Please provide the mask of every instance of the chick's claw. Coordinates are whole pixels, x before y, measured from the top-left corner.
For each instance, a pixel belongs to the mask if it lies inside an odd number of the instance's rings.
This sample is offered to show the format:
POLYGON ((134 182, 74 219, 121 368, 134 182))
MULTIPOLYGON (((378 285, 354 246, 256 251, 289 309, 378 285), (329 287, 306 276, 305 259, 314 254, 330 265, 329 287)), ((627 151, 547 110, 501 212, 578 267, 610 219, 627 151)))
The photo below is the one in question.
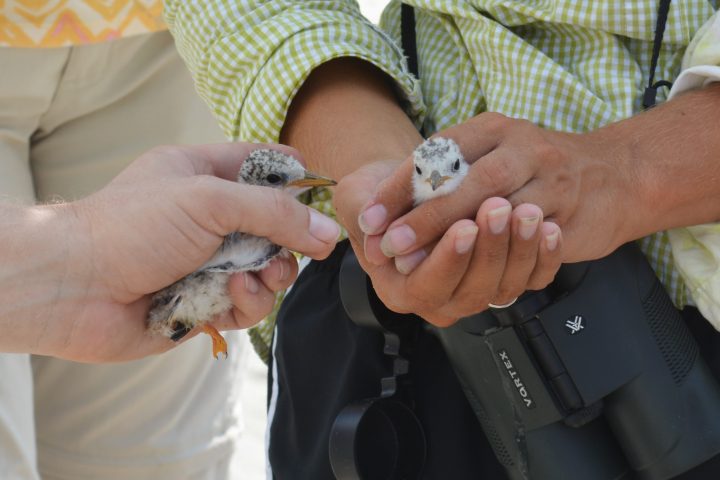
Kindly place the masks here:
POLYGON ((215 327, 207 323, 206 323, 201 326, 203 332, 207 334, 211 337, 212 341, 213 356, 217 359, 219 353, 223 353, 226 359, 228 355, 227 350, 227 344, 224 338, 215 327))

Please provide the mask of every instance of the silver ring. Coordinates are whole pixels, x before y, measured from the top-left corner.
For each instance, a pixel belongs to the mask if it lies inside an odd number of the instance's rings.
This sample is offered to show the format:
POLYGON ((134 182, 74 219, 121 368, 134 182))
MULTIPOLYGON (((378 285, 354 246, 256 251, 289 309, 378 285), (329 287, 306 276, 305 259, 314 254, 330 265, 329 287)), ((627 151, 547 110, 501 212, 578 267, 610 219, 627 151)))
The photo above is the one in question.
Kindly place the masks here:
POLYGON ((518 299, 518 297, 515 297, 514 299, 507 303, 506 304, 498 305, 492 303, 488 303, 488 307, 496 309, 501 309, 509 307, 513 305, 518 299))

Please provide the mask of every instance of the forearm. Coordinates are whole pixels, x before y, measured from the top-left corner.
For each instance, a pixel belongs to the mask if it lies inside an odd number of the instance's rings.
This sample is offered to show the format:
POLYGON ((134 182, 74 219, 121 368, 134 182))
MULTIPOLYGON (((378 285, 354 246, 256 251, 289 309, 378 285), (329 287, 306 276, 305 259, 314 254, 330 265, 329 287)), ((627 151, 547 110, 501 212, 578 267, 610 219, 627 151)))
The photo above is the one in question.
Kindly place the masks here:
POLYGON ((0 264, 4 266, 0 271, 0 326, 3 332, 0 336, 0 351, 7 352, 45 353, 54 350, 70 332, 59 332, 54 319, 71 314, 72 309, 81 304, 89 284, 82 275, 92 268, 74 253, 83 247, 81 242, 70 240, 79 228, 70 207, 64 206, 21 207, 10 205, 0 205, 0 217, 3 227, 0 231, 0 264))
POLYGON ((618 159, 635 181, 637 188, 627 196, 630 204, 625 205, 632 221, 627 226, 626 241, 652 233, 676 227, 701 224, 720 220, 720 83, 703 89, 687 93, 652 110, 601 129, 591 135, 598 150, 605 151, 610 159, 618 159))
POLYGON ((396 45, 377 32, 377 27, 362 16, 354 0, 330 0, 321 2, 244 0, 236 1, 225 0, 187 1, 165 0, 165 14, 179 50, 194 77, 198 92, 208 102, 228 137, 234 140, 276 142, 293 97, 314 70, 325 63, 340 57, 364 58, 392 76, 407 94, 412 110, 422 109, 414 78, 402 66, 403 53, 396 45))
POLYGON ((281 134, 281 142, 298 148, 306 160, 310 169, 339 179, 365 164, 380 160, 404 160, 423 139, 401 106, 392 88, 391 80, 371 64, 352 58, 342 58, 326 63, 313 71, 293 101, 281 134))

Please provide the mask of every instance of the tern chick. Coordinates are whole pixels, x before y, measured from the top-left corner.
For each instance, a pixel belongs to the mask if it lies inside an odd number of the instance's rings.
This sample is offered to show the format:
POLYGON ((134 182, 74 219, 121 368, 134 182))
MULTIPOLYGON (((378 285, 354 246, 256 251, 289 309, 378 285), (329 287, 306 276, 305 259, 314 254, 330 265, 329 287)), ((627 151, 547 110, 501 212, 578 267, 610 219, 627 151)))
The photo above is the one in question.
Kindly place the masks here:
MULTIPOLYGON (((232 304, 226 288, 230 275, 238 272, 263 270, 275 256, 288 253, 267 239, 240 232, 235 232, 226 236, 214 256, 199 269, 153 295, 148 318, 148 328, 151 333, 164 335, 177 342, 196 326, 201 326, 204 332, 211 336, 213 343, 213 354, 216 359, 219 353, 227 354, 227 344, 218 331, 208 323, 214 316, 231 310, 232 304)), ((253 151, 243 163, 238 174, 238 182, 248 184, 282 189, 295 196, 315 186, 328 186, 337 184, 333 180, 310 173, 293 157, 274 150, 263 149, 253 151)))
POLYGON ((415 206, 433 198, 450 193, 456 189, 469 171, 469 165, 464 159, 459 147, 452 139, 441 137, 435 137, 427 140, 413 151, 414 171, 412 181, 413 185, 415 206))

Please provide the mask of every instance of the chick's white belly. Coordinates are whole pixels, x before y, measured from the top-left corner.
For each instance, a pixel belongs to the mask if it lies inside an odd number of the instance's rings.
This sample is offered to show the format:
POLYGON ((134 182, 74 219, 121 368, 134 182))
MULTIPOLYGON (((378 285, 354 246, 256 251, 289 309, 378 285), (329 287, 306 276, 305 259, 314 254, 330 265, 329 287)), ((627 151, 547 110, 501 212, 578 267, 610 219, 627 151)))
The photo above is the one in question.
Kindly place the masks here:
POLYGON ((223 313, 233 307, 227 289, 230 273, 216 272, 199 272, 195 282, 190 276, 178 293, 182 296, 182 300, 178 304, 173 316, 178 319, 187 320, 195 323, 209 320, 216 315, 223 313))
POLYGON ((158 292, 153 296, 148 322, 150 331, 171 337, 177 332, 179 324, 190 328, 211 320, 216 316, 230 310, 232 305, 227 288, 228 281, 231 274, 244 271, 255 271, 263 269, 282 249, 267 239, 242 233, 235 233, 228 236, 213 257, 200 269, 158 292))
POLYGON ((210 260, 209 260, 199 269, 214 272, 219 271, 226 272, 255 271, 263 269, 276 254, 280 252, 280 247, 276 246, 269 239, 237 232, 227 236, 222 245, 210 260))

